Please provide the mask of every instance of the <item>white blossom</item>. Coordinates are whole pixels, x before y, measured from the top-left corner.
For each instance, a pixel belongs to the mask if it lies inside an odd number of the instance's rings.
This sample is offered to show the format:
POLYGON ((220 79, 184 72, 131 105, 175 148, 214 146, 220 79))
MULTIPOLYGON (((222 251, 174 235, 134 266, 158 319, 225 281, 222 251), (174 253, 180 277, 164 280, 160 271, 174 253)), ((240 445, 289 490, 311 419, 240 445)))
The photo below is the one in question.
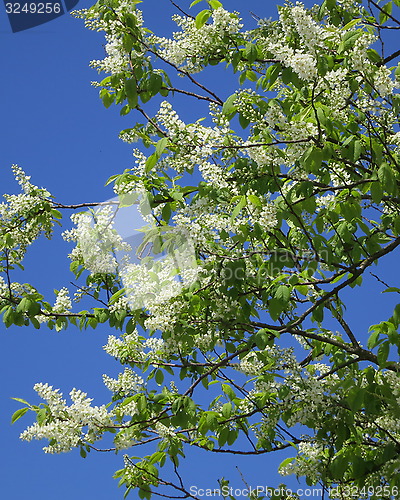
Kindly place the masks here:
POLYGON ((107 388, 114 393, 128 395, 134 394, 140 392, 143 386, 143 379, 133 372, 130 368, 126 367, 123 372, 118 375, 117 379, 114 379, 105 374, 103 376, 103 381, 107 388))

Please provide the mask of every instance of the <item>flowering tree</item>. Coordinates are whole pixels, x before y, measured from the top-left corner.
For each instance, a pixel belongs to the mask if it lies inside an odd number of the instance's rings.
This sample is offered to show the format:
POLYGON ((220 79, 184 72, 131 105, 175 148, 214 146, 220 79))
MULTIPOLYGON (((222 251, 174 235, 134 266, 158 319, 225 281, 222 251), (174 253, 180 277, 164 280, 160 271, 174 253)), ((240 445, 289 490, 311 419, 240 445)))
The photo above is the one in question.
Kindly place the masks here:
MULTIPOLYGON (((135 0, 100 0, 93 8, 76 13, 90 29, 106 31, 106 58, 91 65, 107 75, 98 85, 104 106, 121 105, 121 113, 143 118, 140 123, 121 133, 122 140, 142 143, 147 149, 135 149, 136 166, 111 178, 117 198, 95 207, 90 202, 70 207, 56 202, 47 190, 36 187, 18 166, 12 168, 24 193, 6 196, 1 206, 1 306, 5 325, 45 325, 58 331, 72 324, 84 328, 104 324, 116 329, 104 349, 125 367, 116 380, 104 375, 104 383, 112 393, 111 402, 97 408, 83 392, 73 388, 69 405, 59 391, 43 383, 34 387, 45 402, 37 406, 27 403, 12 416, 14 421, 32 409, 37 419, 20 437, 26 440, 47 438, 46 453, 60 453, 79 447, 82 455, 99 448, 98 440, 112 441, 111 450, 125 450, 124 467, 115 474, 128 493, 137 487, 141 499, 154 494, 177 498, 197 498, 180 477, 178 465, 189 445, 214 453, 263 455, 290 448, 294 456, 281 463, 280 474, 305 477, 309 485, 322 484, 330 498, 396 498, 400 482, 400 365, 395 361, 399 347, 400 304, 365 336, 349 323, 342 298, 347 288, 363 287, 363 275, 400 245, 400 151, 398 73, 392 65, 400 51, 384 53, 385 34, 400 28, 399 2, 328 0, 308 11, 301 3, 280 6, 278 20, 257 19, 257 28, 245 31, 238 13, 229 13, 218 0, 209 0, 199 12, 200 0, 194 0, 188 13, 179 7, 174 20, 179 27, 172 39, 160 37, 146 28, 135 0), (87 310, 74 311, 67 287, 60 290, 53 306, 33 286, 14 282, 12 268, 20 266, 28 246, 42 233, 51 238, 52 228, 66 209, 74 210, 74 227, 63 235, 75 245, 71 253, 71 269, 80 285, 74 300, 83 301, 87 310), (147 225, 133 263, 130 244, 114 226, 118 212, 135 206, 147 225), (201 71, 222 73, 240 84, 230 97, 202 83, 201 71), (192 123, 185 123, 174 109, 174 100, 196 101, 192 123), (130 457, 129 452, 145 444, 141 459, 130 457), (147 244, 153 255, 141 258, 147 244)), ((377 277, 387 292, 400 293, 400 289, 388 285, 377 277)), ((296 498, 283 490, 275 498, 296 498)))

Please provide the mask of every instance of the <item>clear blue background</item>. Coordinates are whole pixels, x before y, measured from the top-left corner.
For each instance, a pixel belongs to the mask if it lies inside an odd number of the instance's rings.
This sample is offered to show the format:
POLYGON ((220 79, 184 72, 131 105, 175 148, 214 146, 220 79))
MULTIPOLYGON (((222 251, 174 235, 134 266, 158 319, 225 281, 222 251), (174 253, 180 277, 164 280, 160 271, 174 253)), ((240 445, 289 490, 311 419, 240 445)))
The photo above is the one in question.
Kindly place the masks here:
MULTIPOLYGON (((118 131, 134 124, 138 118, 132 115, 121 118, 117 108, 104 109, 98 97, 98 90, 90 86, 90 81, 97 79, 97 73, 87 66, 90 60, 104 58, 104 35, 84 29, 83 22, 68 15, 27 31, 12 34, 4 9, 0 8, 0 65, 2 72, 0 83, 0 166, 1 192, 19 192, 10 170, 11 163, 20 164, 32 178, 34 184, 46 187, 58 201, 68 204, 106 200, 113 195, 110 187, 104 188, 105 179, 132 166, 131 147, 118 139, 118 131)), ((38 330, 14 327, 6 329, 0 323, 0 444, 0 497, 9 500, 39 499, 44 500, 65 499, 105 500, 122 498, 123 493, 112 478, 113 472, 122 466, 122 455, 91 453, 85 461, 75 452, 59 455, 46 455, 41 450, 45 442, 25 443, 18 439, 19 433, 32 421, 28 415, 11 427, 10 419, 13 412, 21 406, 10 397, 22 397, 33 402, 39 402, 32 388, 36 382, 47 382, 67 394, 73 386, 87 391, 97 405, 107 402, 110 394, 103 386, 101 374, 118 374, 118 364, 101 349, 113 332, 105 326, 82 332, 72 329, 58 333, 42 328, 38 330)), ((241 459, 189 450, 188 459, 183 468, 186 483, 209 488, 217 487, 216 480, 222 476, 230 477, 236 487, 244 487, 235 465, 239 466, 249 484, 277 486, 282 479, 276 473, 276 466, 288 455, 264 456, 241 459)), ((72 290, 67 254, 72 248, 60 238, 58 230, 52 242, 43 239, 32 246, 25 262, 28 271, 17 279, 33 283, 52 300, 52 289, 67 286, 72 290)), ((366 341, 368 325, 390 316, 396 300, 391 294, 379 295, 383 287, 370 278, 369 286, 349 292, 350 305, 347 317, 362 341, 366 341)), ((145 14, 146 24, 155 31, 167 34, 176 26, 168 20, 174 9, 167 0, 145 0, 141 7, 145 14)), ((248 27, 256 27, 249 10, 263 17, 276 17, 275 2, 230 0, 225 2, 226 9, 240 11, 248 27)), ((380 276, 394 286, 398 285, 397 261, 394 255, 382 269, 380 276)), ((229 96, 238 79, 233 76, 230 83, 222 79, 216 83, 223 98, 229 96)), ((181 101, 183 117, 190 117, 194 110, 190 101, 181 101)), ((70 227, 69 214, 65 214, 63 227, 70 227)), ((92 3, 82 0, 77 8, 89 7, 92 3)), ((178 3, 186 9, 191 2, 185 0, 178 3)))

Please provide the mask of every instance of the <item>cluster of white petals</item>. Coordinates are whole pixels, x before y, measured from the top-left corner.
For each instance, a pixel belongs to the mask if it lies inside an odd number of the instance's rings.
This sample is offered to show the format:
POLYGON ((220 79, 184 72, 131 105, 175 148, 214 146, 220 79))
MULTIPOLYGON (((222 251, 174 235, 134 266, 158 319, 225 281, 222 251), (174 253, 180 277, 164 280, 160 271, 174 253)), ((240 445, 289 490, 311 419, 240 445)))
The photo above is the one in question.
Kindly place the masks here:
POLYGON ((161 37, 153 37, 153 41, 159 45, 161 49, 161 55, 170 62, 191 72, 195 72, 200 70, 203 64, 204 57, 223 57, 224 53, 224 40, 227 35, 231 35, 236 33, 241 29, 242 25, 240 19, 236 13, 230 13, 221 7, 212 11, 212 22, 204 25, 198 29, 194 19, 177 15, 173 16, 173 19, 182 30, 174 33, 174 38, 170 39, 161 37))
POLYGON ((118 394, 126 396, 131 395, 138 393, 142 389, 143 385, 143 379, 133 372, 130 368, 126 367, 123 373, 120 373, 116 380, 104 374, 103 377, 103 381, 107 388, 111 391, 118 394))
POLYGON ((63 287, 58 293, 57 296, 56 301, 53 307, 53 312, 60 313, 64 313, 70 311, 72 308, 72 303, 69 294, 69 292, 67 288, 63 287))
POLYGON ((87 394, 74 388, 70 393, 72 404, 68 406, 60 393, 58 389, 54 389, 47 384, 38 383, 33 387, 39 396, 45 400, 47 404, 46 411, 46 419, 42 422, 36 422, 25 430, 21 435, 21 439, 29 441, 33 439, 46 439, 51 443, 42 449, 47 453, 54 453, 67 452, 85 442, 93 442, 101 437, 101 433, 99 429, 103 426, 111 425, 112 419, 105 406, 103 405, 99 407, 91 405, 92 399, 87 398, 87 394))
POLYGON ((49 199, 51 195, 46 189, 40 188, 30 183, 30 176, 26 175, 22 168, 17 165, 13 165, 12 168, 14 175, 24 193, 13 195, 7 194, 3 195, 5 202, 0 203, 0 219, 2 226, 2 238, 9 248, 13 248, 13 251, 8 254, 8 264, 11 265, 22 260, 29 245, 43 233, 50 239, 53 227, 53 216, 50 208, 49 199))
POLYGON ((115 213, 112 206, 101 207, 93 213, 88 212, 75 214, 71 215, 71 220, 75 223, 76 227, 63 233, 63 236, 66 241, 73 241, 78 244, 72 251, 69 256, 72 261, 77 261, 92 273, 115 273, 118 268, 118 262, 115 256, 115 252, 122 251, 128 252, 132 249, 129 244, 123 241, 123 239, 117 231, 113 229, 115 213))

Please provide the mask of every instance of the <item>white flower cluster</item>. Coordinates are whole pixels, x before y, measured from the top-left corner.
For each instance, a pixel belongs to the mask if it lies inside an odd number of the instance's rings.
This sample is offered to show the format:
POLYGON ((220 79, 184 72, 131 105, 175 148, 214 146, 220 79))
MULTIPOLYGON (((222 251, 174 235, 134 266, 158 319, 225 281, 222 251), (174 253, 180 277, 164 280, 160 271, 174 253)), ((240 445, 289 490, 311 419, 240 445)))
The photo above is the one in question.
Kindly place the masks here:
POLYGON ((26 175, 26 174, 20 166, 14 164, 13 166, 12 164, 12 170, 15 178, 23 190, 25 194, 29 194, 33 191, 37 190, 37 187, 30 183, 31 176, 26 175))
POLYGON ((25 430, 19 437, 23 440, 30 441, 33 439, 47 439, 52 443, 42 449, 47 453, 57 453, 70 451, 74 447, 78 446, 84 442, 93 442, 101 437, 101 432, 99 428, 111 425, 111 418, 105 406, 91 406, 92 399, 86 397, 88 395, 74 388, 70 393, 72 404, 68 407, 58 389, 54 389, 47 384, 38 383, 33 387, 41 398, 45 399, 48 406, 47 415, 48 419, 41 423, 36 422, 25 430))
POLYGON ((19 166, 13 164, 12 169, 15 177, 24 192, 17 195, 4 194, 5 202, 0 203, 0 218, 2 225, 2 231, 1 235, 6 237, 7 244, 10 245, 13 251, 8 253, 8 266, 12 265, 22 260, 29 245, 43 232, 49 239, 51 235, 53 227, 53 216, 49 208, 49 201, 50 193, 46 190, 33 185, 29 182, 30 178, 19 166))
POLYGON ((140 150, 134 149, 132 153, 133 157, 135 158, 135 162, 131 170, 134 177, 133 178, 121 179, 123 181, 114 183, 113 189, 116 194, 121 197, 124 195, 134 193, 138 195, 140 199, 147 199, 147 192, 143 181, 143 177, 145 173, 145 166, 147 158, 140 150))
POLYGON ((133 395, 141 391, 143 387, 143 379, 140 377, 129 368, 125 366, 124 372, 119 374, 117 379, 114 379, 105 374, 103 376, 103 381, 107 388, 111 391, 122 396, 128 396, 133 395))
POLYGON ((305 47, 312 52, 314 53, 315 47, 319 45, 324 37, 324 30, 317 24, 301 2, 296 2, 295 6, 288 9, 289 16, 285 19, 280 17, 281 21, 285 25, 289 19, 293 22, 294 28, 300 36, 300 38, 305 47))
POLYGON ((242 116, 247 119, 251 122, 259 122, 261 118, 261 115, 259 110, 253 106, 253 102, 255 105, 255 100, 257 99, 258 95, 254 90, 250 89, 241 89, 237 91, 236 90, 235 95, 234 106, 238 108, 242 116))
POLYGON ((99 72, 102 71, 112 74, 118 74, 128 69, 128 58, 125 50, 123 46, 122 38, 115 35, 107 34, 105 36, 107 42, 105 48, 107 55, 103 60, 93 60, 90 62, 90 66, 96 68, 99 72))
MULTIPOLYGON (((201 248, 204 253, 207 253, 207 248, 215 241, 220 241, 222 231, 229 233, 238 233, 243 225, 248 226, 251 222, 248 211, 243 209, 233 220, 231 216, 234 206, 237 202, 231 203, 230 198, 225 202, 221 199, 216 202, 216 199, 204 197, 195 200, 189 205, 183 207, 173 216, 173 220, 177 227, 181 228, 189 232, 191 239, 197 248, 201 248)), ((239 193, 235 190, 231 193, 235 196, 239 193)), ((242 171, 238 171, 238 177, 242 175, 242 171)), ((202 269, 198 268, 198 277, 202 269)))
MULTIPOLYGON (((400 439, 400 422, 395 413, 396 412, 387 412, 377 418, 375 422, 380 426, 393 435, 396 439, 400 439)), ((384 381, 389 385, 393 394, 396 399, 396 403, 400 406, 400 378, 397 372, 386 371, 380 375, 384 381)))
MULTIPOLYGON (((102 71, 113 74, 118 74, 128 69, 129 59, 128 54, 123 44, 123 37, 120 32, 121 25, 119 20, 110 18, 100 20, 87 15, 88 10, 82 10, 75 13, 76 17, 85 17, 85 27, 93 30, 106 32, 105 36, 106 40, 105 49, 107 56, 101 60, 92 60, 89 65, 100 72, 102 71)), ((142 12, 135 8, 135 4, 127 0, 119 1, 113 10, 116 15, 123 15, 129 12, 131 20, 134 17, 136 26, 141 30, 143 23, 142 12)), ((143 54, 135 52, 135 54, 140 56, 143 54)), ((98 86, 98 82, 94 82, 94 86, 98 86)))
POLYGON ((280 25, 284 33, 276 33, 263 41, 264 49, 271 53, 287 67, 291 67, 296 74, 303 80, 308 81, 315 79, 317 72, 316 49, 323 44, 323 40, 325 36, 323 29, 316 23, 300 2, 297 2, 294 7, 285 7, 281 9, 279 27, 280 25), (300 38, 301 47, 294 49, 286 43, 286 39, 294 30, 300 38))
POLYGON ((53 312, 60 313, 64 313, 70 311, 72 308, 72 303, 69 294, 69 292, 67 288, 63 287, 58 293, 57 296, 56 301, 53 307, 53 312))
POLYGON ((349 12, 354 13, 358 12, 361 2, 361 0, 337 0, 338 4, 339 4, 345 9, 349 12))
POLYGON ((215 110, 215 106, 210 106, 210 114, 216 126, 212 127, 208 127, 201 125, 200 121, 190 124, 185 124, 180 118, 169 102, 163 101, 156 116, 157 122, 166 129, 169 138, 173 140, 175 145, 179 145, 179 150, 165 160, 159 162, 159 168, 163 168, 167 166, 174 169, 177 173, 181 173, 188 169, 190 171, 197 165, 205 180, 221 187, 221 182, 224 187, 228 187, 231 185, 227 181, 227 173, 220 161, 218 166, 208 160, 219 147, 225 145, 228 133, 231 135, 231 131, 226 120, 221 117, 215 110))
POLYGON ((279 470, 281 475, 286 475, 295 474, 299 476, 306 476, 312 480, 316 481, 319 475, 319 471, 324 468, 325 462, 323 459, 324 455, 324 450, 322 444, 310 441, 304 441, 298 444, 299 452, 295 460, 279 470))
POLYGON ((392 73, 390 69, 385 66, 379 67, 374 75, 374 86, 378 92, 381 97, 385 97, 392 94, 394 89, 399 87, 399 84, 391 77, 392 73))
POLYGON ((63 233, 63 238, 67 241, 73 241, 78 244, 72 251, 69 256, 72 261, 79 261, 88 270, 92 273, 116 273, 118 268, 118 263, 114 255, 118 251, 124 251, 128 252, 132 249, 129 244, 123 241, 121 236, 113 228, 114 209, 110 206, 100 207, 94 214, 86 213, 72 214, 71 219, 77 226, 71 230, 68 230, 63 233))
POLYGON ((278 146, 257 146, 257 141, 248 140, 244 145, 252 147, 246 148, 246 152, 249 158, 255 162, 255 165, 249 161, 250 165, 249 171, 242 170, 237 172, 240 179, 252 178, 263 174, 271 172, 273 168, 282 165, 282 150, 278 150, 278 146))
POLYGON ((262 371, 264 367, 264 363, 258 359, 256 353, 250 352, 243 357, 240 361, 239 369, 246 375, 259 375, 262 371))
POLYGON ((195 72, 201 69, 204 58, 213 56, 217 58, 224 56, 224 40, 226 36, 236 34, 242 27, 239 17, 236 13, 230 13, 221 7, 212 11, 212 23, 206 24, 199 29, 196 26, 194 19, 177 15, 172 18, 182 30, 173 34, 174 38, 170 39, 157 37, 153 36, 153 41, 159 45, 161 49, 161 55, 171 63, 181 67, 190 72, 195 72))
POLYGON ((0 296, 3 296, 6 300, 4 304, 9 305, 9 291, 13 295, 21 297, 27 294, 33 294, 38 291, 31 285, 26 283, 22 284, 17 282, 11 282, 10 284, 6 283, 6 282, 2 276, 0 276, 0 296))
POLYGON ((327 409, 332 402, 333 404, 332 396, 328 396, 329 390, 338 378, 336 374, 334 374, 322 379, 318 379, 315 374, 318 370, 320 374, 327 373, 331 368, 320 363, 313 365, 309 365, 303 372, 299 366, 286 369, 286 380, 285 384, 291 388, 290 393, 287 397, 285 403, 289 406, 294 406, 298 409, 287 422, 287 426, 293 426, 299 423, 304 424, 311 418, 317 423, 322 419, 321 407, 327 409), (300 409, 297 405, 301 402, 300 409))
MULTIPOLYGON (((162 332, 168 332, 172 331, 183 307, 183 304, 177 300, 171 300, 165 303, 155 304, 150 307, 150 316, 146 319, 144 324, 145 328, 152 331, 159 330, 162 332)), ((179 345, 175 345, 175 341, 170 338, 169 341, 171 344, 168 349, 172 348, 175 353, 178 352, 179 345)), ((167 345, 164 345, 163 349, 167 349, 167 345)))
POLYGON ((352 70, 364 71, 370 69, 372 65, 368 57, 367 50, 372 44, 376 41, 377 37, 369 33, 363 32, 363 34, 355 41, 354 45, 351 49, 350 55, 352 70))
POLYGON ((207 352, 211 351, 214 348, 218 338, 216 334, 215 330, 208 327, 205 333, 201 331, 196 337, 196 345, 200 351, 207 352))
POLYGON ((279 128, 287 123, 287 119, 282 110, 282 109, 276 101, 272 101, 268 106, 267 110, 264 115, 264 119, 267 124, 271 129, 275 129, 278 124, 279 128))
POLYGON ((347 120, 346 106, 347 100, 351 96, 351 92, 347 78, 350 72, 345 68, 340 68, 338 69, 329 71, 319 82, 318 87, 324 90, 329 90, 326 94, 327 104, 329 104, 332 116, 343 121, 347 120))
MULTIPOLYGON (((129 449, 136 443, 140 440, 140 436, 138 432, 134 426, 124 429, 120 430, 115 436, 114 440, 114 444, 117 450, 129 449)), ((127 406, 132 405, 133 401, 127 405, 124 406, 124 414, 129 415, 135 415, 132 412, 128 413, 127 406)))
MULTIPOLYGON (((237 312, 240 307, 240 303, 236 300, 233 300, 230 296, 220 294, 217 292, 213 293, 210 293, 210 299, 215 306, 215 309, 211 313, 211 318, 217 320, 221 320, 225 321, 236 317, 237 312)), ((222 271, 220 279, 224 281, 225 277, 233 277, 229 270, 224 276, 224 271, 222 271)), ((239 279, 244 277, 243 276, 239 276, 239 279)))
POLYGON ((334 194, 328 194, 320 196, 316 197, 317 211, 321 208, 325 208, 329 207, 333 208, 336 204, 336 198, 334 194))
POLYGON ((284 61, 285 64, 293 69, 295 73, 297 73, 300 78, 307 81, 314 79, 317 75, 317 71, 316 62, 315 58, 310 54, 305 53, 300 51, 295 51, 291 56, 284 61))
POLYGON ((176 437, 175 430, 172 426, 168 426, 168 427, 160 422, 155 423, 155 430, 159 436, 165 439, 177 438, 176 437))
MULTIPOLYGON (((126 265, 121 272, 121 276, 125 287, 127 300, 129 305, 132 310, 136 310, 144 307, 150 310, 154 307, 167 302, 172 298, 180 294, 182 287, 188 286, 195 281, 197 274, 197 264, 193 245, 189 238, 180 245, 177 234, 177 244, 175 248, 171 246, 167 254, 160 260, 151 259, 147 266, 145 259, 140 265, 132 263, 126 265)), ((168 237, 173 236, 174 229, 172 227, 168 237)), ((172 241, 171 245, 175 245, 172 241)))
POLYGON ((253 223, 256 222, 266 231, 269 231, 276 227, 278 223, 276 206, 272 203, 268 203, 262 207, 258 214, 254 217, 252 217, 253 223))
POLYGON ((163 339, 154 337, 144 338, 139 336, 137 330, 129 334, 124 334, 121 339, 111 335, 108 337, 108 341, 104 348, 107 353, 117 359, 122 363, 130 362, 133 363, 140 363, 148 360, 153 361, 158 361, 165 355, 167 350, 166 343, 163 339))

